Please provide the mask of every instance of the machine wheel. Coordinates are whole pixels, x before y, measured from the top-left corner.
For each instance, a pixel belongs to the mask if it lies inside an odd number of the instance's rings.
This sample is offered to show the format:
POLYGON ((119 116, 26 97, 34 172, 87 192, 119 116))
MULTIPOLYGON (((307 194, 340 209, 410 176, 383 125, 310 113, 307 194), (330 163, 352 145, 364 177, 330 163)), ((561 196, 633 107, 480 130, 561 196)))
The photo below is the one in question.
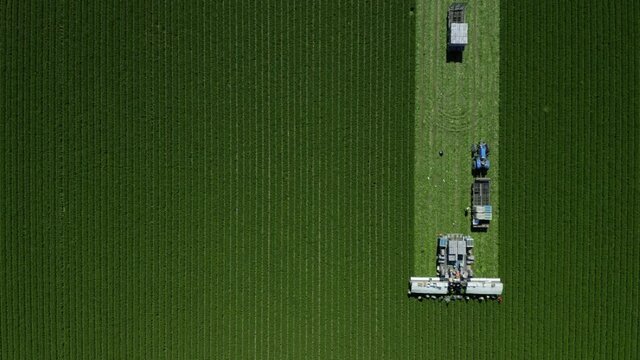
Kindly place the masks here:
POLYGON ((489 145, 487 144, 485 144, 486 150, 487 155, 489 155, 490 151, 489 145))
POLYGON ((477 148, 476 144, 473 144, 471 148, 472 157, 474 154, 475 156, 476 151, 477 153, 477 148))

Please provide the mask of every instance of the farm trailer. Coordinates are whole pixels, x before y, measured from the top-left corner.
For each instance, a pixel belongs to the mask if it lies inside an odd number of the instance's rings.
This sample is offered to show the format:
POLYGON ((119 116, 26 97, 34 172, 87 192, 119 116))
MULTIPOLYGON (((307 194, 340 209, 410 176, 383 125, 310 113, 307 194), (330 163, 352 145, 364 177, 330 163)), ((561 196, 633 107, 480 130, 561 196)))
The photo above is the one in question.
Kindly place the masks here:
POLYGON ((472 203, 471 214, 471 221, 472 229, 477 230, 485 230, 489 228, 489 224, 492 219, 492 208, 490 200, 490 178, 475 178, 471 188, 471 198, 472 203))
POLYGON ((465 21, 466 3, 452 3, 448 9, 447 18, 447 22, 448 26, 447 31, 447 47, 448 51, 462 52, 468 43, 468 23, 465 21))

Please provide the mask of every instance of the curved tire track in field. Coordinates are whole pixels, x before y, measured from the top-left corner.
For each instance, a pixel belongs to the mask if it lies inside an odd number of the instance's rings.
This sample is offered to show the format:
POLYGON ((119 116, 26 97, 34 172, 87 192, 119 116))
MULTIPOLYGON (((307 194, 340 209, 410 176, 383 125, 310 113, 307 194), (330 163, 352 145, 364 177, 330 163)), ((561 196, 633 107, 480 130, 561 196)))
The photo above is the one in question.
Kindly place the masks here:
MULTIPOLYGON (((456 86, 449 86, 443 87, 445 91, 440 90, 434 93, 435 98, 434 107, 437 119, 434 123, 437 128, 451 132, 462 132, 470 129, 474 122, 470 116, 472 113, 473 103, 474 105, 477 97, 473 93, 471 97, 467 96, 468 91, 465 87, 466 80, 463 76, 459 76, 453 84, 456 86), (453 103, 453 105, 442 105, 447 103, 453 103)), ((455 64, 449 64, 455 66, 455 64)))
POLYGON ((447 98, 456 99, 455 104, 456 106, 447 107, 443 106, 436 106, 436 112, 439 120, 435 122, 436 127, 446 131, 461 132, 469 129, 472 123, 472 122, 469 116, 470 112, 470 107, 466 96, 461 93, 461 86, 457 85, 450 93, 439 92, 435 104, 443 104, 447 98))
MULTIPOLYGON (((459 83, 447 93, 439 92, 435 102, 435 113, 438 118, 434 123, 437 128, 447 131, 460 132, 467 130, 476 122, 469 116, 472 114, 472 106, 469 102, 469 98, 464 93, 464 86, 461 86, 459 83), (455 99, 453 106, 448 106, 440 105, 445 103, 447 99, 455 99)), ((472 96, 470 101, 474 102, 475 96, 472 96)), ((464 79, 457 81, 464 83, 464 79)))

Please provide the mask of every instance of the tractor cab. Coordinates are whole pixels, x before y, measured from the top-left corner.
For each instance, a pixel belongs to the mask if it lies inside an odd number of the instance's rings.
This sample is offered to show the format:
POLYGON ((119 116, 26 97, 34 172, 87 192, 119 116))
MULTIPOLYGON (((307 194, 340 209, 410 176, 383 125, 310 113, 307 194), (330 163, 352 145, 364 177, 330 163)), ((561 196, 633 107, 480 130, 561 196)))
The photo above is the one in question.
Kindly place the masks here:
POLYGON ((477 144, 473 144, 471 149, 472 161, 472 170, 475 172, 484 173, 488 172, 490 167, 489 152, 489 145, 485 142, 481 141, 481 142, 477 144))

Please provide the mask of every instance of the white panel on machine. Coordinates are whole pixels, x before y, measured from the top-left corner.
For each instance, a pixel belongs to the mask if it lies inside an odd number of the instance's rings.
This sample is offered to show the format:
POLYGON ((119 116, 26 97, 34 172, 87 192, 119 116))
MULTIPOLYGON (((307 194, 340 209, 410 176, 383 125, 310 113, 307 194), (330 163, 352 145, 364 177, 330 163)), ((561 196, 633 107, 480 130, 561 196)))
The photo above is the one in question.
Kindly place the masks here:
POLYGON ((466 45, 468 42, 468 23, 452 23, 451 25, 450 44, 455 45, 466 45))
POLYGON ((448 293, 448 281, 441 281, 441 279, 436 277, 410 277, 411 289, 411 293, 414 294, 437 295, 444 295, 448 293))
POLYGON ((501 295, 503 290, 503 285, 500 281, 500 279, 492 278, 476 278, 467 283, 466 290, 466 294, 473 295, 501 295))

